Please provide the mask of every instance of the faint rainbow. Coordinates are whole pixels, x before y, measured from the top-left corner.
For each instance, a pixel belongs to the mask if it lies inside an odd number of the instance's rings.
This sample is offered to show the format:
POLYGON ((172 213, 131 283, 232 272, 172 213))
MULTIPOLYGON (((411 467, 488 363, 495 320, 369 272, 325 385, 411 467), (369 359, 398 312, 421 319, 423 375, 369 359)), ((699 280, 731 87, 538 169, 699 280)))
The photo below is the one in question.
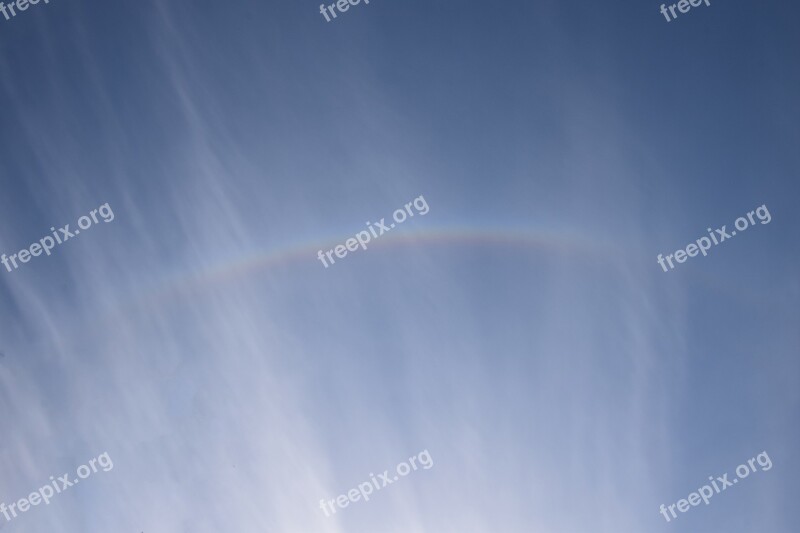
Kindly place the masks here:
MULTIPOLYGON (((613 259, 614 246, 594 239, 589 239, 577 232, 569 230, 547 231, 542 229, 454 227, 432 228, 421 232, 405 231, 382 236, 370 242, 367 250, 358 249, 359 253, 402 246, 456 246, 505 247, 523 251, 557 253, 565 256, 613 259)), ((326 270, 317 258, 317 250, 329 250, 354 235, 350 234, 337 239, 318 240, 254 251, 226 259, 191 272, 174 272, 158 281, 147 293, 154 292, 162 296, 168 293, 179 293, 200 286, 217 284, 247 277, 259 272, 287 265, 306 263, 326 270)))

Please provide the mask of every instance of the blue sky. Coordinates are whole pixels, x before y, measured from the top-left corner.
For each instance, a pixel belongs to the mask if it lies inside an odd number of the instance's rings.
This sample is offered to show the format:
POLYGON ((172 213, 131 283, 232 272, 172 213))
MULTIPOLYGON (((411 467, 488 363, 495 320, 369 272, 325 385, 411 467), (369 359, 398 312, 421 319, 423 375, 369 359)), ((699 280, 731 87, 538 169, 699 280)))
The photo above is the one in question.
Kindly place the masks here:
POLYGON ((374 533, 791 532, 796 525, 800 396, 798 155, 800 75, 796 4, 714 0, 666 23, 657 3, 518 1, 495 3, 370 0, 326 23, 315 2, 66 2, 50 0, 0 22, 0 154, 0 253, 13 254, 108 201, 116 216, 11 272, 0 271, 0 412, 0 502, 9 503, 106 451, 116 466, 1 526, 5 531, 374 533), (325 270, 316 251, 327 250, 422 194, 431 209, 325 270), (327 518, 318 501, 332 498, 427 448, 435 464, 327 518), (667 523, 658 511, 765 450, 775 465, 667 523), (655 261, 763 205, 773 217, 665 274, 655 261))

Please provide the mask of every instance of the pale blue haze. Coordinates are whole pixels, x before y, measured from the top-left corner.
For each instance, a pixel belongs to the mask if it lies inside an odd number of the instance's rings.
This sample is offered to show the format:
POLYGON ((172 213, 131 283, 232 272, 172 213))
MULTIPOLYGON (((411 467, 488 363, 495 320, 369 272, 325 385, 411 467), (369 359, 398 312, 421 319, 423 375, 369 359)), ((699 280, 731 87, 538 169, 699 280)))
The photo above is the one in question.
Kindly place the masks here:
POLYGON ((98 533, 660 533, 796 533, 800 469, 800 214, 797 208, 800 168, 800 74, 797 2, 713 1, 668 24, 654 2, 468 2, 371 0, 326 23, 314 1, 116 2, 50 0, 0 23, 0 253, 11 254, 108 201, 116 216, 12 272, 0 272, 0 502, 10 503, 106 451, 116 466, 9 522, 0 515, 3 532, 98 533), (428 448, 435 464, 326 519, 318 504, 428 448), (316 256, 422 194, 431 209, 325 270, 316 256), (655 260, 764 204, 773 218, 665 274, 655 260), (774 465, 668 523, 658 511, 766 449, 774 465))

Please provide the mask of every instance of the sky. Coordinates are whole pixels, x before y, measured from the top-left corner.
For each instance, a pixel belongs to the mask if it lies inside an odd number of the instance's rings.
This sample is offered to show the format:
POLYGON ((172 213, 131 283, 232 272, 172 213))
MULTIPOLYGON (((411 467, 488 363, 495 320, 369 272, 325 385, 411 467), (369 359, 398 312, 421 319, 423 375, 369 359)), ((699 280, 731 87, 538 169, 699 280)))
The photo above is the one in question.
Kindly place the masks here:
POLYGON ((794 533, 800 469, 800 213, 795 207, 800 191, 800 71, 797 3, 711 0, 668 22, 656 2, 472 2, 369 0, 326 22, 316 2, 271 0, 115 2, 49 0, 0 22, 0 253, 11 256, 98 209, 107 216, 14 269, 0 266, 0 498, 6 507, 106 452, 114 464, 0 524, 3 532, 536 533, 794 533), (668 520, 660 511, 764 452, 772 464, 668 520), (426 450, 433 463, 329 514, 319 502, 329 501, 426 450), (764 206, 769 217, 665 272, 657 261, 764 206), (421 197, 428 208, 325 267, 318 257, 421 197))

